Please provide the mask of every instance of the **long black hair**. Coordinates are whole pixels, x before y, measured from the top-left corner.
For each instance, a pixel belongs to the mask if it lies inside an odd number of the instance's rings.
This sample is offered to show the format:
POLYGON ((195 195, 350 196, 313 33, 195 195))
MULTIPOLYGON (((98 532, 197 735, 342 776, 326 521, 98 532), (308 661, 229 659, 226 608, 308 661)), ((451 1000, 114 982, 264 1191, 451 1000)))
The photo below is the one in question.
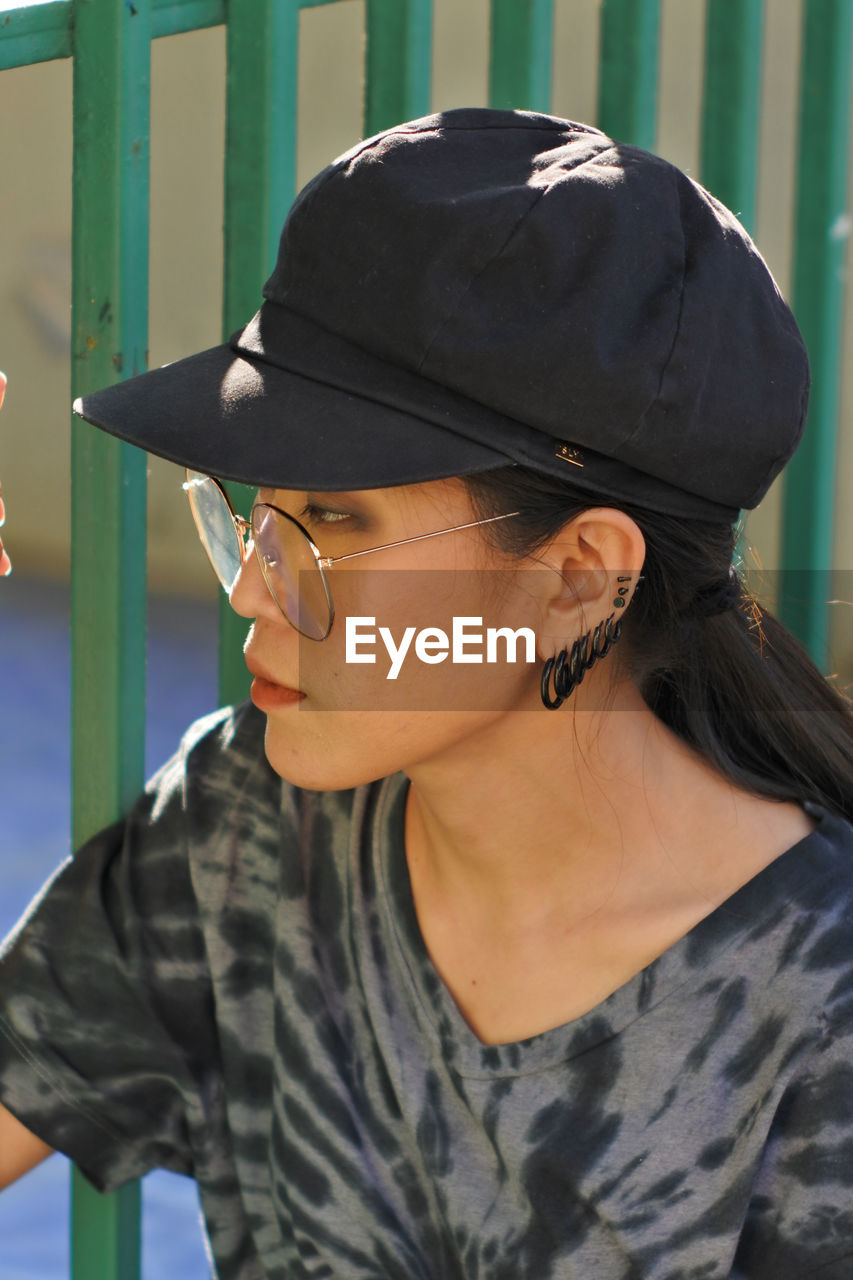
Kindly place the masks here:
POLYGON ((597 501, 576 487, 516 465, 464 477, 474 505, 483 518, 516 509, 518 518, 489 525, 487 534, 504 549, 520 556, 533 554, 570 520, 592 506, 617 507, 635 520, 646 541, 644 580, 625 615, 621 658, 651 711, 725 776, 744 789, 766 797, 800 803, 809 799, 853 821, 853 705, 824 677, 792 635, 730 574, 737 531, 730 525, 673 517, 603 497, 597 501), (697 605, 728 580, 733 581, 736 597, 733 607, 707 617, 697 605))

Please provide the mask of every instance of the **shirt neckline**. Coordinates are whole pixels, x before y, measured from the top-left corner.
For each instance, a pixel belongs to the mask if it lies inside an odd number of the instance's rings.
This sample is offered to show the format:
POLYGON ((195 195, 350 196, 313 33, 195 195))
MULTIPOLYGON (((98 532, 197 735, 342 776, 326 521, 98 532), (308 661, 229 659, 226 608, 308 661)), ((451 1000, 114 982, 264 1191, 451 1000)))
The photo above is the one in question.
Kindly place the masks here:
POLYGON ((807 801, 803 807, 819 824, 747 882, 648 965, 594 1007, 566 1023, 517 1042, 494 1045, 484 1043, 469 1026, 430 958, 417 918, 405 851, 405 809, 409 780, 398 773, 377 783, 372 849, 386 922, 414 995, 433 1032, 438 1050, 458 1075, 473 1078, 493 1078, 534 1074, 573 1059, 626 1029, 686 985, 704 982, 713 961, 745 935, 765 932, 774 918, 795 907, 805 890, 810 898, 822 896, 822 887, 835 868, 839 842, 838 834, 845 821, 816 804, 807 801))

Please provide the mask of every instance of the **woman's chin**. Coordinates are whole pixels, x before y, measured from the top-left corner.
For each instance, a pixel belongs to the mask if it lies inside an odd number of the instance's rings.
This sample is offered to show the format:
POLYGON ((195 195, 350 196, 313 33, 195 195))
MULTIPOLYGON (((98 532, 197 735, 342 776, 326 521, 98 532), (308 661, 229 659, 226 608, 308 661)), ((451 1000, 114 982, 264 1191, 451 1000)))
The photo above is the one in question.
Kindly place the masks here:
POLYGON ((366 757, 364 735, 356 728, 358 713, 349 713, 346 718, 354 722, 348 733, 339 721, 332 733, 323 724, 325 714, 300 709, 294 717, 290 716, 280 723, 274 713, 267 716, 264 748, 266 757, 273 770, 287 782, 304 790, 325 791, 345 790, 373 781, 397 770, 383 767, 384 761, 377 761, 371 769, 371 760, 366 757))

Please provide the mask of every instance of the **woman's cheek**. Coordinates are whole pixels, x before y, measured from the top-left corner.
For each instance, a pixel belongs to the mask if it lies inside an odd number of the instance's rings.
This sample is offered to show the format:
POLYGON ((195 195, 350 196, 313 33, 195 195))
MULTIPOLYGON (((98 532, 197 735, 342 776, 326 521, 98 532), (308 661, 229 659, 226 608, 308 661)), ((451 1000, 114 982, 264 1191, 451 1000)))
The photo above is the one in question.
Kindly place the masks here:
POLYGON ((322 644, 300 639, 300 687, 309 695, 303 709, 386 711, 501 711, 514 704, 531 681, 537 658, 535 632, 529 624, 531 617, 507 605, 508 594, 496 590, 493 578, 473 570, 362 570, 336 574, 333 582, 336 612, 332 632, 322 644))

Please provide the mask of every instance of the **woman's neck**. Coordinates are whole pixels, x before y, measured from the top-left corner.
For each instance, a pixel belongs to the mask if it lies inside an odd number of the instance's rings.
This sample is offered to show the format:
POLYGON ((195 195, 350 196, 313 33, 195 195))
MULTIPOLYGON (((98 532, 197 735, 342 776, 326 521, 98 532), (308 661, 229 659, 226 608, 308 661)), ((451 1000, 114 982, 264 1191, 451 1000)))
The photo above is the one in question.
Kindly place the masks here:
POLYGON ((407 808, 406 849, 414 900, 423 938, 436 968, 472 1029, 486 1044, 516 1041, 565 1023, 592 1008, 675 943, 748 880, 809 832, 812 824, 799 806, 768 801, 741 791, 709 767, 638 700, 621 698, 618 711, 559 718, 526 713, 510 727, 500 720, 483 740, 470 739, 453 760, 434 760, 413 770, 407 808))
POLYGON ((651 893, 657 901, 665 891, 719 901, 774 856, 784 850, 794 811, 804 834, 809 824, 800 810, 751 796, 718 774, 655 716, 633 688, 619 690, 616 710, 545 713, 517 712, 497 722, 481 737, 466 740, 452 756, 425 762, 412 770, 407 816, 407 853, 413 880, 430 899, 474 903, 485 920, 534 920, 565 908, 582 915, 651 893))

